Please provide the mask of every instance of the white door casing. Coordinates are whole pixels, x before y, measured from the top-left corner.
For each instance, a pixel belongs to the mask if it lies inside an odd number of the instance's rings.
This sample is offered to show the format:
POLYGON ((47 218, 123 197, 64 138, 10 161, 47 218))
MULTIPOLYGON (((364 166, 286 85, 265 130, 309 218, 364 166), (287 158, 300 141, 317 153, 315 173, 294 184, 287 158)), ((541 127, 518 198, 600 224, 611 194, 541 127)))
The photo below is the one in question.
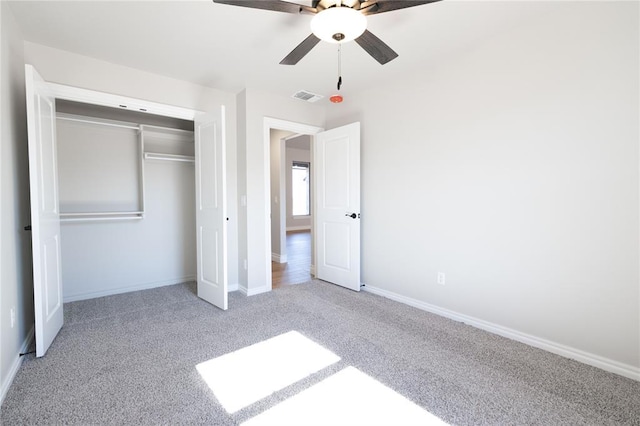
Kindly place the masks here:
POLYGON ((316 214, 316 255, 317 259, 316 272, 317 278, 340 285, 355 291, 360 291, 360 139, 360 123, 356 122, 345 126, 318 133, 315 140, 314 147, 316 214))
POLYGON ((31 208, 31 222, 33 265, 35 321, 36 356, 40 357, 45 354, 63 325, 63 298, 61 272, 60 220, 59 209, 55 113, 55 98, 45 82, 31 65, 25 65, 28 141, 31 208))
POLYGON ((195 117, 195 155, 196 203, 197 251, 197 296, 226 311, 228 304, 227 259, 227 246, 226 175, 225 164, 224 107, 221 107, 221 116, 217 117, 211 114, 203 114, 195 117))

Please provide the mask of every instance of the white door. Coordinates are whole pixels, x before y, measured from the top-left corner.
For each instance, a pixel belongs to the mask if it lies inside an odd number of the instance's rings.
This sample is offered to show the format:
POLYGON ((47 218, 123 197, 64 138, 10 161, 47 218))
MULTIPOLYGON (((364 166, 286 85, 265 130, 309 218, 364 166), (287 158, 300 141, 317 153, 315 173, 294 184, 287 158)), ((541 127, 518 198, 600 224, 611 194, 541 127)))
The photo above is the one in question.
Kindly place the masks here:
POLYGON ((61 271, 60 221, 59 214, 55 118, 55 99, 44 81, 31 65, 25 66, 28 138, 31 214, 34 293, 36 356, 40 357, 44 355, 63 325, 63 301, 61 271))
POLYGON ((227 261, 226 243, 227 235, 225 164, 225 146, 222 128, 224 121, 224 108, 220 117, 207 114, 197 117, 195 121, 195 153, 197 250, 197 292, 199 297, 226 311, 228 304, 227 261))
POLYGON ((315 140, 314 147, 316 210, 316 254, 317 258, 316 273, 317 278, 337 284, 356 291, 360 291, 360 123, 353 123, 346 126, 318 133, 315 140))

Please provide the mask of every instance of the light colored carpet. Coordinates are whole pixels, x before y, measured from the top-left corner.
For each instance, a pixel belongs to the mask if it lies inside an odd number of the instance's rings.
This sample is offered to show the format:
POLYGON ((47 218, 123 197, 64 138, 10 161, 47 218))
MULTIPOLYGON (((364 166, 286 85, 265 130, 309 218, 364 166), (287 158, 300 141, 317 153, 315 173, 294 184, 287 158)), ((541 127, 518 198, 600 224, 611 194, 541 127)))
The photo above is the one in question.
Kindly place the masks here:
POLYGON ((251 297, 231 293, 227 313, 198 299, 191 283, 65 304, 65 326, 43 359, 28 354, 2 406, 2 425, 35 424, 265 424, 350 424, 357 423, 402 424, 410 422, 409 413, 417 414, 418 423, 426 423, 418 411, 451 424, 469 425, 540 424, 640 425, 640 383, 367 293, 357 293, 317 281, 251 297), (198 372, 208 370, 211 376, 205 377, 198 372))

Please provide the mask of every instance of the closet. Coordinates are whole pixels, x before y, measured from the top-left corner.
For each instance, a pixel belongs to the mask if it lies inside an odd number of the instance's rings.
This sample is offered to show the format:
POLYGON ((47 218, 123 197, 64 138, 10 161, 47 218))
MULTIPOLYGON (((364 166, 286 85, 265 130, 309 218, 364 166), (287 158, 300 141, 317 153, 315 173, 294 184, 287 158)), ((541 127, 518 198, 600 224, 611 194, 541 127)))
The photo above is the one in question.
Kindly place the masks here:
POLYGON ((194 154, 194 122, 190 121, 56 99, 56 126, 63 296, 65 302, 196 280, 196 231, 194 154))
POLYGON ((25 64, 25 73, 31 224, 24 229, 31 230, 36 357, 44 356, 64 323, 64 302, 114 294, 171 284, 196 278, 196 296, 223 310, 228 309, 227 256, 227 228, 225 148, 225 106, 220 104, 205 112, 48 82, 31 65, 25 64))

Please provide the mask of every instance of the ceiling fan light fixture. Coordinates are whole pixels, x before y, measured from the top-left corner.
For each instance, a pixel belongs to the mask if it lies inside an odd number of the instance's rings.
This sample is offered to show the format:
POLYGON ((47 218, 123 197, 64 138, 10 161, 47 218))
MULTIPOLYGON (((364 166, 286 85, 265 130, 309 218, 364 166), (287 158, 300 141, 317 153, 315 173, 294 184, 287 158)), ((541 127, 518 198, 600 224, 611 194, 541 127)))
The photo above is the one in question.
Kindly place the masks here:
POLYGON ((311 21, 311 30, 315 36, 324 41, 332 43, 345 42, 351 41, 363 34, 366 29, 367 23, 366 18, 361 12, 346 6, 327 8, 315 15, 311 21))

